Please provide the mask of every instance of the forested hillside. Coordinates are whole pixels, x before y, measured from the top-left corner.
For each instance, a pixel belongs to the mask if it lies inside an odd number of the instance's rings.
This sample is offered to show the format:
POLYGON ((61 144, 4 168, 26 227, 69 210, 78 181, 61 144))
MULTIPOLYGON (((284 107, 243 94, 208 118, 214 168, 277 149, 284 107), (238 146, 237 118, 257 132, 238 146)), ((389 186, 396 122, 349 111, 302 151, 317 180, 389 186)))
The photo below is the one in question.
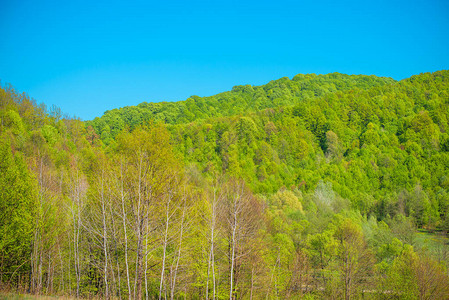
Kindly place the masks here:
POLYGON ((329 93, 357 88, 364 89, 375 86, 380 86, 393 83, 394 79, 360 75, 349 75, 335 73, 326 75, 307 74, 307 75, 298 74, 291 80, 286 77, 276 80, 262 86, 235 86, 231 91, 208 97, 192 96, 185 101, 173 102, 150 103, 144 102, 136 106, 131 106, 105 112, 101 118, 97 118, 91 123, 97 133, 101 135, 102 140, 106 142, 114 137, 126 127, 133 128, 138 125, 151 120, 156 121, 161 121, 168 124, 176 124, 185 123, 201 119, 236 115, 259 111, 263 109, 296 104, 303 100, 322 96, 329 93))
POLYGON ((354 89, 348 92, 336 92, 320 97, 304 99, 294 106, 286 106, 228 118, 210 118, 203 121, 167 127, 172 134, 172 142, 187 164, 206 174, 225 173, 244 178, 256 193, 274 193, 283 187, 298 188, 304 192, 312 192, 322 180, 341 197, 350 201, 346 204, 366 215, 374 215, 380 219, 400 213, 414 218, 417 225, 433 228, 444 225, 449 228, 449 220, 446 216, 449 206, 448 197, 446 193, 449 162, 449 137, 448 133, 449 99, 449 80, 447 71, 416 76, 398 83, 365 89, 354 89))
POLYGON ((61 110, 38 105, 25 94, 19 94, 10 86, 0 87, 0 289, 4 291, 61 296, 142 299, 409 299, 449 299, 449 249, 447 235, 449 228, 449 70, 417 75, 401 81, 373 76, 325 75, 297 75, 293 79, 283 78, 261 86, 237 86, 231 91, 209 97, 193 97, 181 102, 147 103, 106 112, 102 117, 86 122, 62 117, 61 110))

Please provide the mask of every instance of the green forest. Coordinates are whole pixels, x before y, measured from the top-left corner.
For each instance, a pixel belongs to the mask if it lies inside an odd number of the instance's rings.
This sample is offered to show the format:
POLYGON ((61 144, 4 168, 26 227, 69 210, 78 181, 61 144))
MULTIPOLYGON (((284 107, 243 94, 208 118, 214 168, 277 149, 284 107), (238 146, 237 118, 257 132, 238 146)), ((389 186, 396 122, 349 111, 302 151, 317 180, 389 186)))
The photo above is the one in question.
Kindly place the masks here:
POLYGON ((111 110, 90 121, 68 117, 56 106, 49 108, 7 84, 0 85, 0 292, 78 298, 139 299, 449 299, 449 70, 416 75, 400 81, 383 77, 334 73, 325 75, 303 74, 278 79, 261 86, 243 85, 210 97, 191 96, 184 101, 140 104, 111 110))

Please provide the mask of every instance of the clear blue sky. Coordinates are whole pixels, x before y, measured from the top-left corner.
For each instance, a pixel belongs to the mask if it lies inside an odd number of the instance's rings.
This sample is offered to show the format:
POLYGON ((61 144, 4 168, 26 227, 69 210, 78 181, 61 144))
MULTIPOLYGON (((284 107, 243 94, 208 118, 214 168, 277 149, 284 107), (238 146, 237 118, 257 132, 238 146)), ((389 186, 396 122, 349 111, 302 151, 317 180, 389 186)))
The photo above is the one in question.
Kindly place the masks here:
POLYGON ((259 85, 284 76, 291 77, 299 73, 322 73, 337 72, 352 74, 372 74, 402 79, 415 74, 449 68, 449 0, 397 1, 393 0, 383 1, 282 1, 212 1, 30 1, 0 0, 0 80, 13 86, 48 106, 57 105, 66 113, 87 120, 102 115, 105 110, 146 102, 183 100, 192 95, 207 96, 231 89, 233 85, 248 84, 259 85))

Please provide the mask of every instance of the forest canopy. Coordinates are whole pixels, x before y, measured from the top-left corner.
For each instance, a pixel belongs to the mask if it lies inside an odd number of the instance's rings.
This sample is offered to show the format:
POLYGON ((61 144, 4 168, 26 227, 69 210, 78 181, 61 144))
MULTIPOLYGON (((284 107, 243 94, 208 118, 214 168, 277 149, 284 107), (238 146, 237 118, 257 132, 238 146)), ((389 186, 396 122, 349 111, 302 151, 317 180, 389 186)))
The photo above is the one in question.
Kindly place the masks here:
POLYGON ((335 299, 418 299, 447 299, 449 292, 448 280, 449 250, 447 232, 449 228, 449 70, 417 75, 400 81, 375 76, 334 74, 321 75, 309 74, 275 80, 261 86, 236 86, 230 91, 207 97, 193 96, 184 101, 141 104, 112 110, 91 121, 64 118, 57 107, 48 108, 8 85, 0 87, 0 290, 73 297, 203 299, 335 299))

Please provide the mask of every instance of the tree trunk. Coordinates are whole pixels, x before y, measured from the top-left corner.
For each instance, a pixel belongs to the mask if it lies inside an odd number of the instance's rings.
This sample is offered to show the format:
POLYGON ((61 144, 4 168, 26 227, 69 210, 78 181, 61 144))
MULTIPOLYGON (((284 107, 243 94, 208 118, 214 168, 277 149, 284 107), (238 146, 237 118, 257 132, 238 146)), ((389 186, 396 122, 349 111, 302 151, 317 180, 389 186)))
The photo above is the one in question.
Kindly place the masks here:
POLYGON ((104 172, 102 173, 101 190, 102 211, 103 229, 103 242, 104 262, 104 271, 105 293, 105 298, 109 300, 109 288, 107 272, 108 264, 107 240, 107 236, 106 217, 105 200, 104 197, 104 172))
POLYGON ((177 273, 179 265, 179 263, 181 255, 182 243, 184 229, 184 225, 186 206, 186 205, 184 200, 184 204, 182 216, 180 228, 180 238, 178 248, 178 253, 176 262, 176 266, 174 272, 172 286, 171 285, 170 299, 173 300, 174 298, 174 294, 176 283, 177 273))
POLYGON ((128 258, 128 244, 127 227, 126 222, 127 216, 125 208, 124 184, 123 181, 124 181, 123 166, 123 160, 121 163, 121 194, 122 212, 123 228, 124 232, 125 246, 125 259, 126 271, 127 281, 128 295, 128 299, 130 300, 132 299, 130 283, 129 269, 128 258))
POLYGON ((235 255, 236 238, 237 220, 237 213, 234 209, 233 218, 232 234, 231 243, 231 259, 230 278, 230 294, 229 299, 231 300, 233 299, 234 279, 234 275, 235 255))
POLYGON ((159 300, 161 299, 162 295, 163 284, 165 269, 166 251, 168 240, 168 232, 170 217, 170 212, 169 210, 170 206, 171 196, 169 193, 168 200, 166 206, 166 215, 165 230, 163 246, 163 257, 161 270, 160 283, 159 296, 159 300))

